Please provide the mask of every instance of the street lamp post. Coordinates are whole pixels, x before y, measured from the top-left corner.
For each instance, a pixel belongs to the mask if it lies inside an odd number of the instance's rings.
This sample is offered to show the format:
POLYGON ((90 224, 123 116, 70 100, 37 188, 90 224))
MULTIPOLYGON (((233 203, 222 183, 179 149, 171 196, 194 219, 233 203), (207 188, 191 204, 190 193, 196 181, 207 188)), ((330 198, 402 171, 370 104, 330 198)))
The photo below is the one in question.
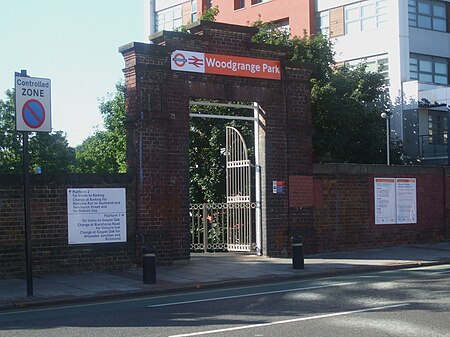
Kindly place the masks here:
POLYGON ((386 119, 386 140, 387 146, 386 144, 387 158, 387 165, 390 165, 390 112, 384 112, 380 114, 383 119, 386 119))

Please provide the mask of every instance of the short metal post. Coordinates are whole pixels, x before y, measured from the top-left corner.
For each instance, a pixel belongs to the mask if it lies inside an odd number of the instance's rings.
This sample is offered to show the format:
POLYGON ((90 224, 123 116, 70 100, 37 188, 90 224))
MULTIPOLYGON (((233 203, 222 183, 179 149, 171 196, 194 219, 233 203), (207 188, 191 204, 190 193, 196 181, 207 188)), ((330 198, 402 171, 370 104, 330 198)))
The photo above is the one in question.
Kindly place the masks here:
POLYGON ((156 260, 155 249, 153 248, 145 247, 142 249, 143 253, 143 283, 146 284, 155 284, 156 282, 156 260))
POLYGON ((291 237, 292 243, 293 265, 293 269, 304 269, 304 260, 303 243, 303 239, 301 236, 291 237))

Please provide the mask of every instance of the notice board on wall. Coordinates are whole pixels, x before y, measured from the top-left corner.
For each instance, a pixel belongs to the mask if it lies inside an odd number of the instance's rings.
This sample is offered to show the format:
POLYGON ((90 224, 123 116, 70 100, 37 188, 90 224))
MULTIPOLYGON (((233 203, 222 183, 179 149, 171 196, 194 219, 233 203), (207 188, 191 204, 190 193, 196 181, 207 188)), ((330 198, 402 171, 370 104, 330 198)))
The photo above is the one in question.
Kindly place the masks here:
POLYGON ((417 223, 417 207, 416 184, 416 178, 374 178, 374 185, 375 217, 375 224, 406 224, 417 223))
POLYGON ((68 220, 68 244, 110 243, 117 242, 126 242, 126 195, 125 188, 86 188, 84 189, 67 189, 67 196, 68 220))

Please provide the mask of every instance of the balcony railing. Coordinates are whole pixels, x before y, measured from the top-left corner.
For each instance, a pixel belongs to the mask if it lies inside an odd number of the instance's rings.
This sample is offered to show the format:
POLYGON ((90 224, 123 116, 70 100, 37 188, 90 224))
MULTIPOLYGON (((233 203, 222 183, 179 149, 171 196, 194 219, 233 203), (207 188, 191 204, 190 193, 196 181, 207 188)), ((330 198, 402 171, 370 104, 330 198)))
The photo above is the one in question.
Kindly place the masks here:
POLYGON ((426 159, 437 158, 445 158, 448 156, 447 147, 448 146, 447 141, 447 133, 438 133, 431 135, 423 135, 419 136, 419 154, 420 158, 426 159))

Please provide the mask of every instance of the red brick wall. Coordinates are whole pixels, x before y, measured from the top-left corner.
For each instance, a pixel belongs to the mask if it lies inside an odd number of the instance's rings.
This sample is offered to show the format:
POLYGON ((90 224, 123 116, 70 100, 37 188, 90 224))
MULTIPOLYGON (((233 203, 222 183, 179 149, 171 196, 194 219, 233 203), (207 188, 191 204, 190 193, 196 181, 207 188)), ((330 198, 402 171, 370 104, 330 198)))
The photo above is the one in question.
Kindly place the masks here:
MULTIPOLYGON (((295 234, 304 236, 306 253, 436 242, 450 240, 450 168, 431 167, 395 166, 340 164, 320 164, 314 166, 313 187, 313 207, 311 203, 311 196, 299 196, 311 193, 311 177, 290 176, 288 187, 295 184, 295 194, 271 195, 270 202, 265 203, 269 229, 269 255, 288 255, 290 251, 290 237, 295 234), (375 225, 374 216, 374 177, 401 177, 416 178, 417 196, 417 224, 375 225), (292 198, 289 202, 289 213, 285 211, 287 197, 292 198)), ((139 263, 142 241, 135 236, 143 232, 136 227, 135 183, 130 175, 77 175, 61 176, 33 175, 31 179, 31 211, 33 270, 35 275, 47 273, 123 269, 139 263), (72 245, 67 245, 67 205, 66 194, 67 188, 83 188, 87 187, 125 187, 127 191, 127 243, 72 245)), ((0 277, 25 276, 25 251, 22 180, 20 176, 0 175, 0 277)), ((176 238, 184 234, 162 227, 160 232, 150 231, 144 234, 145 245, 156 245, 159 254, 173 257, 171 250, 181 247, 183 243, 176 238)), ((158 204, 158 207, 168 207, 168 204, 158 204)), ((145 213, 145 206, 139 210, 145 213)))
MULTIPOLYGON (((131 176, 125 175, 32 175, 31 179, 30 198, 32 241, 31 239, 33 275, 48 273, 122 269, 136 263, 135 252, 135 219, 134 186, 131 176), (68 245, 67 200, 67 188, 85 188, 92 188, 125 187, 127 196, 127 243, 68 245)), ((0 277, 25 276, 25 249, 23 195, 23 188, 21 176, 0 175, 0 277)))
MULTIPOLYGON (((450 207, 444 194, 450 192, 450 180, 445 175, 444 169, 439 167, 390 166, 374 165, 336 164, 321 164, 314 167, 314 224, 315 234, 310 238, 312 242, 307 245, 310 251, 318 251, 341 250, 399 245, 419 243, 438 242, 445 240, 446 230, 446 212, 450 207), (375 225, 374 212, 374 177, 401 177, 416 178, 417 200, 417 224, 403 224, 375 225)), ((308 242, 308 236, 304 240, 308 242)))

